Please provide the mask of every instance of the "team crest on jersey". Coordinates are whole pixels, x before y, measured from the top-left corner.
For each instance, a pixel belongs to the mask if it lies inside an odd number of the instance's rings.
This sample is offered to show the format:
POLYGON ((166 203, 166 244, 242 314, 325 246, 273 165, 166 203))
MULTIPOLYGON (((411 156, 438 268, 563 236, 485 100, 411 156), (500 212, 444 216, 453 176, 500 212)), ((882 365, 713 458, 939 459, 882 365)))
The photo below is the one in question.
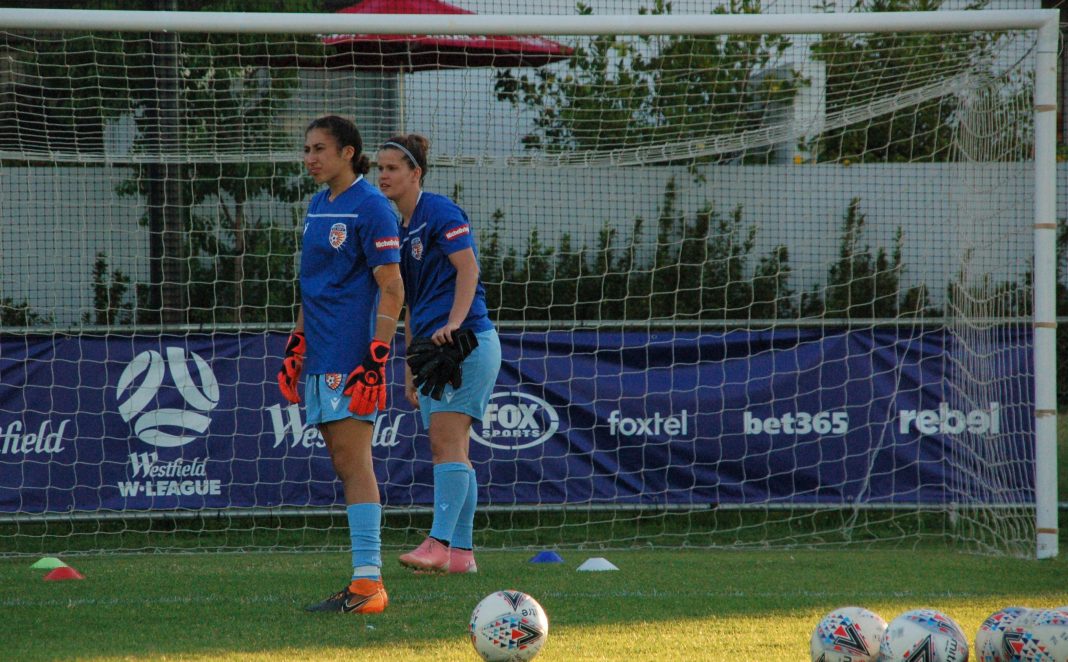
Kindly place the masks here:
POLYGON ((341 373, 329 373, 325 375, 325 381, 327 386, 332 390, 338 390, 342 382, 343 376, 341 373))
POLYGON ((424 252, 424 247, 419 237, 414 237, 411 241, 411 254, 414 259, 418 261, 422 260, 424 252))
POLYGON ((344 223, 338 223, 334 224, 330 229, 329 236, 329 244, 335 249, 339 249, 344 243, 347 238, 347 229, 344 223))

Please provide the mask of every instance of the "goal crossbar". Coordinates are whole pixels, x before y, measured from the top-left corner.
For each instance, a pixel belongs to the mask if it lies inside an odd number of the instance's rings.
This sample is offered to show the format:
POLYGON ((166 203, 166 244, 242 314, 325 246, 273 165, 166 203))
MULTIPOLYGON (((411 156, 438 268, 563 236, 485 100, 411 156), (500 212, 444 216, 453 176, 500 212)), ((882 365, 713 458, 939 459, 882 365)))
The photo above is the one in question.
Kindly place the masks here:
POLYGON ((80 31, 101 30, 126 31, 264 33, 342 33, 354 31, 378 34, 431 34, 514 35, 521 24, 523 33, 548 35, 671 34, 784 34, 788 33, 925 32, 1035 29, 1057 24, 1057 10, 1016 10, 940 11, 936 22, 929 12, 753 15, 603 15, 591 16, 507 15, 405 15, 401 22, 395 14, 323 14, 90 10, 32 9, 0 9, 0 28, 80 31))

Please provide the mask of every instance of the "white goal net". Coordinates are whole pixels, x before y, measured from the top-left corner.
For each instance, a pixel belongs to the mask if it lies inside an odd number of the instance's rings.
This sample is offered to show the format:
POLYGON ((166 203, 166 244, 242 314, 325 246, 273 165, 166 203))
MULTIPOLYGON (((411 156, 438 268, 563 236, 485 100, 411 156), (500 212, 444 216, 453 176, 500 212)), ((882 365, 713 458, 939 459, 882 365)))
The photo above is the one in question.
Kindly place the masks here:
MULTIPOLYGON (((774 15, 514 16, 391 16, 356 11, 300 16, 0 9, 0 531, 0 554, 118 550, 335 549, 347 545, 342 494, 320 435, 277 391, 275 376, 299 300, 297 265, 304 208, 315 187, 300 165, 304 127, 328 112, 355 119, 370 157, 394 133, 419 132, 432 141, 426 188, 454 197, 473 220, 489 304, 503 341, 504 365, 486 416, 474 425, 471 454, 481 487, 475 545, 488 548, 633 547, 947 546, 985 553, 1049 556, 1057 554, 1053 307, 1056 282, 1052 123, 1053 11, 774 15)), ((396 383, 373 438, 389 548, 411 545, 425 532, 433 497, 429 441, 396 383)), ((389 372, 399 382, 404 352, 399 347, 389 372)))

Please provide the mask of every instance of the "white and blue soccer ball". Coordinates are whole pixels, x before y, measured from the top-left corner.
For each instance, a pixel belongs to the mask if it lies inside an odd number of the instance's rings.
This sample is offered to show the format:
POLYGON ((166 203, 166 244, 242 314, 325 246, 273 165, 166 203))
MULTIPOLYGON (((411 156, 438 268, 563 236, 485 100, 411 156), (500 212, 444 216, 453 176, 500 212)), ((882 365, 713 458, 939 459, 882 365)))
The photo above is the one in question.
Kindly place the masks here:
POLYGON ((918 609, 904 612, 891 621, 884 635, 880 646, 881 660, 885 662, 967 662, 969 658, 969 648, 967 640, 960 626, 947 615, 939 611, 931 609, 918 609))
POLYGON ((469 633, 472 645, 485 662, 525 662, 535 657, 548 638, 549 624, 546 612, 534 598, 520 591, 506 590, 494 593, 483 599, 475 608, 470 618, 469 633))
POLYGON ((1007 654, 1005 647, 1004 633, 1027 616, 1031 611, 1028 607, 1010 606, 996 611, 986 618, 977 631, 975 639, 975 656, 978 662, 1009 662, 1013 657, 1007 654))
POLYGON ((880 643, 887 626, 885 620, 877 614, 864 608, 856 606, 846 606, 831 611, 820 620, 812 634, 810 644, 811 662, 875 662, 880 656, 880 643))
POLYGON ((1068 610, 1062 607, 1048 610, 1033 610, 1026 618, 1022 619, 1004 633, 1004 644, 1007 656, 1003 659, 1024 662, 1068 662, 1068 610))

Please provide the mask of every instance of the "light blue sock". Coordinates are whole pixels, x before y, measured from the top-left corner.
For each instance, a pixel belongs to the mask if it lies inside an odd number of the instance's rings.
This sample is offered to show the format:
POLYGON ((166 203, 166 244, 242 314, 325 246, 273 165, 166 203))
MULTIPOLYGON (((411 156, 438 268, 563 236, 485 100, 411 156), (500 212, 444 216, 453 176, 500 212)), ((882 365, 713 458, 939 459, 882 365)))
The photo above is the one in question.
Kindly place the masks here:
POLYGON ((463 549, 473 549, 473 530, 474 518, 477 506, 478 488, 475 470, 469 467, 468 471, 469 477, 467 495, 460 512, 455 528, 451 546, 463 549))
POLYGON ((445 542, 451 542, 458 519, 468 493, 469 478, 467 465, 459 462, 451 462, 434 465, 434 513, 430 536, 445 542))
POLYGON ((349 504, 346 509, 350 533, 352 555, 353 575, 352 579, 362 578, 379 579, 381 564, 381 540, 380 536, 382 509, 379 503, 349 504))

